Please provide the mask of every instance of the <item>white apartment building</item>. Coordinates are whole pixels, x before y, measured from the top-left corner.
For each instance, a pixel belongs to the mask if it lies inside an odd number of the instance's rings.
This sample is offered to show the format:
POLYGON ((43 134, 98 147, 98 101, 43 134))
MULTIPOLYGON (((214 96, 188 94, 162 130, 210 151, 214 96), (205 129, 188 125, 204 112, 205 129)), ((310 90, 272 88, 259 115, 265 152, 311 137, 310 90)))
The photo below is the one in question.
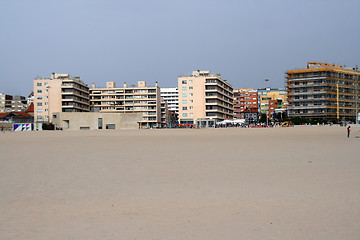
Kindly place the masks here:
POLYGON ((84 82, 80 80, 80 77, 72 77, 68 74, 58 74, 52 73, 51 78, 36 78, 34 81, 34 121, 39 122, 52 122, 53 114, 59 112, 89 112, 89 87, 84 82))
POLYGON ((218 74, 211 75, 209 71, 193 71, 192 75, 188 76, 180 76, 178 79, 179 103, 179 118, 180 124, 197 124, 197 121, 203 119, 213 119, 215 122, 227 119, 232 120, 234 115, 233 94, 233 89, 231 85, 218 74))
POLYGON ((179 114, 179 101, 178 88, 160 88, 160 90, 161 96, 168 105, 168 109, 175 112, 175 113, 179 114))
POLYGON ((142 113, 143 117, 139 124, 140 128, 148 128, 161 127, 161 104, 160 89, 157 85, 153 87, 148 87, 145 81, 138 81, 138 85, 128 85, 124 82, 124 86, 120 88, 116 86, 115 82, 107 82, 105 88, 97 88, 94 83, 90 91, 90 104, 92 112, 109 113, 142 113))

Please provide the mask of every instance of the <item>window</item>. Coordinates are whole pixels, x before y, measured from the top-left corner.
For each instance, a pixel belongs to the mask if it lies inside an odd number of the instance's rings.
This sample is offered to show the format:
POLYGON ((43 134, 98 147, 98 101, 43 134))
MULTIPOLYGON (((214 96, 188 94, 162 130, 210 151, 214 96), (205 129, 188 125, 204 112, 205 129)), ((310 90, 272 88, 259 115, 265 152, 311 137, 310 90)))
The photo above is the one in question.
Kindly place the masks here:
POLYGON ((42 93, 42 90, 37 90, 37 93, 42 93))
POLYGON ((40 102, 41 103, 37 103, 37 106, 42 106, 42 103, 40 102))
POLYGON ((37 83, 37 86, 42 86, 42 83, 37 83))
POLYGON ((193 109, 193 106, 190 106, 189 109, 193 109))
POLYGON ((43 98, 40 96, 38 96, 37 99, 41 100, 43 98))
POLYGON ((191 86, 190 85, 189 90, 193 90, 193 87, 191 86))
POLYGON ((193 97, 193 93, 189 93, 190 98, 192 95, 193 97))
POLYGON ((194 81, 190 80, 189 79, 189 83, 192 83, 194 81))
POLYGON ((115 124, 106 124, 106 129, 115 129, 115 124))
POLYGON ((182 87, 182 91, 187 91, 187 87, 182 87))
POLYGON ((193 116, 193 113, 190 113, 190 116, 193 116))
POLYGON ((183 92, 182 97, 186 98, 184 97, 187 97, 187 95, 188 94, 184 93, 183 92))
POLYGON ((187 113, 183 113, 182 116, 183 117, 187 117, 187 113))
POLYGON ((183 84, 187 84, 187 80, 183 80, 182 83, 183 84))
POLYGON ((187 104, 187 100, 182 100, 182 104, 187 104))
POLYGON ((187 110, 187 107, 182 107, 182 110, 187 110))
POLYGON ((189 103, 193 103, 193 100, 189 100, 189 103))
POLYGON ((42 109, 38 109, 37 111, 38 113, 42 113, 44 111, 42 109))

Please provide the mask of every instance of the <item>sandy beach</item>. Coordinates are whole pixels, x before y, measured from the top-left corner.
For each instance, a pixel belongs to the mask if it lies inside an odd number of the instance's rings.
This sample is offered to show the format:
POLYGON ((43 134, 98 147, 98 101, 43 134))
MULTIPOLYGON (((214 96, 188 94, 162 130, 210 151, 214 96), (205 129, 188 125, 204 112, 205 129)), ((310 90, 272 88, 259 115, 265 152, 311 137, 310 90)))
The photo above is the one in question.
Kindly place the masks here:
POLYGON ((231 128, 227 129, 196 129, 97 131, 9 132, 0 134, 0 239, 12 240, 27 239, 41 240, 88 239, 167 239, 171 240, 196 239, 297 239, 360 240, 360 147, 359 128, 353 128, 350 139, 346 137, 346 129, 339 127, 305 127, 264 129, 231 128))

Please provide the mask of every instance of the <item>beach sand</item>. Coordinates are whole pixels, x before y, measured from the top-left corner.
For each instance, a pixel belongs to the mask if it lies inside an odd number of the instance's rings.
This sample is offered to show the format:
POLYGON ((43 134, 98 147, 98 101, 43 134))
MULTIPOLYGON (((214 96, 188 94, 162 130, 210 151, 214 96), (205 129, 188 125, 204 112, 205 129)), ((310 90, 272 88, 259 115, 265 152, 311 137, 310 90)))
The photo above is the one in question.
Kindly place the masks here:
POLYGON ((0 239, 12 240, 27 239, 42 240, 87 239, 176 239, 297 239, 360 240, 360 139, 354 136, 360 135, 359 128, 353 128, 350 139, 346 137, 346 129, 339 127, 306 127, 263 129, 197 129, 98 131, 9 132, 0 134, 0 239))

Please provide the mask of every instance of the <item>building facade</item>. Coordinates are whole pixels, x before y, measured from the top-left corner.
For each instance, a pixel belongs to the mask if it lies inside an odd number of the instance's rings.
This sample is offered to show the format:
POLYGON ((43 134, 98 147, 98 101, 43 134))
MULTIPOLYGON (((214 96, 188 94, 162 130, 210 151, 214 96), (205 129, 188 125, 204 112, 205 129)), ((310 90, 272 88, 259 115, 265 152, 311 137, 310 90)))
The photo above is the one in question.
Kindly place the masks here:
POLYGON ((242 89, 234 90, 234 118, 237 119, 245 119, 246 123, 253 123, 257 122, 258 118, 258 91, 251 88, 246 88, 242 89))
POLYGON ((28 107, 29 106, 27 100, 24 96, 14 96, 2 93, 0 93, 0 113, 18 112, 22 112, 26 110, 28 107))
POLYGON ((68 74, 58 74, 52 73, 51 78, 36 78, 34 81, 34 120, 37 122, 51 122, 53 114, 57 112, 89 112, 89 87, 84 82, 80 80, 80 77, 72 77, 68 74))
POLYGON ((167 104, 169 109, 170 110, 178 114, 179 112, 179 103, 178 92, 178 88, 160 88, 161 96, 167 104))
POLYGON ((313 62, 308 62, 306 69, 287 71, 287 84, 289 95, 289 108, 288 106, 289 117, 323 118, 330 119, 354 119, 358 112, 359 104, 360 73, 357 68, 348 68, 341 66, 336 66, 332 64, 313 62))
POLYGON ((218 74, 211 75, 209 71, 202 71, 198 70, 193 72, 191 76, 180 76, 178 79, 179 103, 179 120, 180 124, 195 124, 198 119, 213 119, 216 121, 221 121, 227 119, 233 119, 234 108, 233 101, 233 89, 231 85, 218 74))
POLYGON ((140 128, 148 128, 161 127, 161 104, 160 89, 157 85, 157 81, 155 87, 148 87, 145 81, 138 81, 138 86, 125 84, 120 88, 116 87, 116 82, 107 82, 105 88, 97 88, 94 83, 90 91, 90 108, 92 112, 111 113, 142 113, 143 117, 140 123, 140 128))
POLYGON ((286 111, 288 103, 288 97, 287 90, 285 89, 281 89, 266 88, 262 89, 258 89, 258 93, 259 111, 260 114, 265 114, 268 116, 269 120, 273 120, 274 116, 272 115, 277 111, 281 112, 282 111, 286 111), (276 101, 277 105, 275 103, 276 101))

